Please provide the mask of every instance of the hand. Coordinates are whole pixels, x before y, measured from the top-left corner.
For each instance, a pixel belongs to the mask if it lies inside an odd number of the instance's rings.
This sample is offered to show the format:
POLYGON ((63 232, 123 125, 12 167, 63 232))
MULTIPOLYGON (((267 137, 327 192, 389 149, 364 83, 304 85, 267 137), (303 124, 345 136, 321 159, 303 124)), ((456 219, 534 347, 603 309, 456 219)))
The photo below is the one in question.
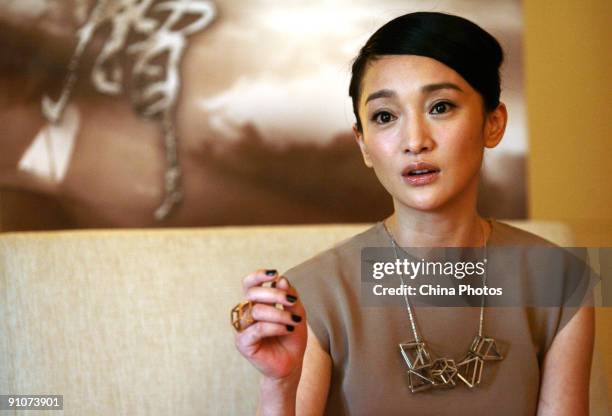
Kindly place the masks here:
POLYGON ((240 353, 256 367, 262 374, 266 378, 277 381, 292 380, 296 383, 299 379, 306 346, 307 336, 306 314, 297 292, 285 277, 279 276, 276 271, 259 270, 245 277, 243 284, 246 299, 254 302, 250 314, 256 322, 235 335, 235 344, 240 353), (265 282, 272 282, 275 287, 262 287, 265 282), (276 308, 276 304, 283 305, 283 309, 276 308))

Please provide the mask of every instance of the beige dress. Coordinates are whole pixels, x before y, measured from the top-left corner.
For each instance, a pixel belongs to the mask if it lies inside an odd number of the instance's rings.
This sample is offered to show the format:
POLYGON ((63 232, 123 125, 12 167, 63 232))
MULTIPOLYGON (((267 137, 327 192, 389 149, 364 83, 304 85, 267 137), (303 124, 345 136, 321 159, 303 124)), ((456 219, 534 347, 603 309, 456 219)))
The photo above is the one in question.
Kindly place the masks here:
MULTIPOLYGON (((297 290, 306 308, 308 322, 322 346, 334 361, 325 415, 475 415, 484 412, 497 415, 532 415, 536 413, 543 359, 555 336, 576 311, 575 307, 510 307, 486 308, 484 334, 496 338, 505 358, 485 365, 480 386, 470 389, 461 383, 453 389, 410 393, 408 386, 407 368, 397 344, 413 340, 406 307, 364 307, 360 302, 360 254, 363 247, 388 247, 390 242, 381 221, 371 228, 293 268, 285 273, 297 290)), ((479 307, 435 307, 419 306, 415 312, 421 335, 435 356, 461 359, 478 330, 479 307)), ((501 222, 493 221, 488 246, 554 245, 544 239, 501 222)), ((520 276, 509 276, 519 282, 527 282, 520 276)))

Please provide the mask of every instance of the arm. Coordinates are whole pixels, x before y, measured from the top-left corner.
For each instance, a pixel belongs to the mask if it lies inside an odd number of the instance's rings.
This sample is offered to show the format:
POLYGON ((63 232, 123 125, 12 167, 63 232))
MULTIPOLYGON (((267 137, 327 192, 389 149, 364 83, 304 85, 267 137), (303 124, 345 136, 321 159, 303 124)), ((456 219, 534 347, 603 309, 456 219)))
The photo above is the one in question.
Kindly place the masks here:
POLYGON ((252 304, 245 313, 253 318, 253 323, 235 334, 235 341, 238 351, 259 370, 262 375, 260 386, 260 399, 257 411, 257 415, 323 415, 331 374, 331 358, 322 348, 313 332, 307 325, 306 312, 297 292, 284 277, 279 278, 275 270, 259 270, 247 276, 242 283, 246 297, 252 304), (270 286, 264 287, 265 284, 273 282, 270 286), (284 305, 277 309, 276 305, 284 305))
POLYGON ((321 416, 324 412, 330 383, 332 362, 330 356, 321 346, 312 330, 308 327, 307 343, 300 377, 295 384, 291 381, 287 382, 278 382, 263 378, 261 383, 260 398, 257 415, 274 414, 308 416, 321 416))
POLYGON ((316 416, 323 415, 325 408, 331 379, 332 365, 332 361, 329 355, 321 346, 316 336, 308 326, 308 337, 302 372, 297 393, 297 401, 296 414, 300 416, 316 416))
POLYGON ((589 306, 582 306, 554 339, 544 359, 543 370, 537 416, 589 415, 589 381, 594 339, 594 309, 589 306))

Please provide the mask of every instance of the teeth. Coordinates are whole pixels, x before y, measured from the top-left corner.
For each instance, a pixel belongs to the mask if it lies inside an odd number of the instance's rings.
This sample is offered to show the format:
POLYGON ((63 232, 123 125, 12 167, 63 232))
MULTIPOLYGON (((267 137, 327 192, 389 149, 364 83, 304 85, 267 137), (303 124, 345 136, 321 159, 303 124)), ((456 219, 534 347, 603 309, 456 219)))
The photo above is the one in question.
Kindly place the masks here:
POLYGON ((422 174, 430 172, 434 172, 431 170, 424 169, 422 170, 417 170, 411 171, 411 174, 415 175, 422 174))

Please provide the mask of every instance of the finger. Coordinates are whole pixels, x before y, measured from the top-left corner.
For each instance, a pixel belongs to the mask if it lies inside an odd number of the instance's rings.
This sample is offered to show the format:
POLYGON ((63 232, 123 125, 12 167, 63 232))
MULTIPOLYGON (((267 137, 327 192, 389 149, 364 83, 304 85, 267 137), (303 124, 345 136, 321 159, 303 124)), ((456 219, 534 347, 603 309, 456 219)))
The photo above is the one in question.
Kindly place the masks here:
POLYGON ((246 293, 246 299, 255 302, 271 304, 278 304, 289 307, 293 306, 299 302, 297 292, 286 291, 278 288, 267 288, 256 286, 248 289, 246 293))
POLYGON ((296 325, 303 321, 303 317, 300 315, 292 311, 284 311, 272 306, 260 303, 258 303, 253 306, 251 313, 252 317, 257 321, 262 322, 267 322, 291 325, 296 325))
POLYGON ((289 281, 286 276, 279 275, 279 277, 277 283, 276 288, 280 289, 287 290, 292 287, 289 281))
POLYGON ((287 292, 287 294, 297 297, 298 296, 297 291, 291 284, 288 279, 284 276, 279 276, 277 283, 275 286, 275 288, 283 290, 287 292))
POLYGON ((278 282, 277 283, 276 288, 283 290, 284 290, 289 294, 298 297, 298 293, 295 287, 293 287, 287 277, 283 276, 279 276, 278 282))
POLYGON ((264 283, 269 282, 276 280, 279 276, 278 272, 274 269, 260 269, 246 276, 243 280, 243 287, 244 293, 250 288, 255 286, 259 286, 264 283))
MULTIPOLYGON (((295 297, 299 298, 297 290, 291 284, 288 278, 279 274, 279 278, 276 285, 277 289, 285 290, 287 294, 291 295, 295 297)), ((298 301, 292 305, 288 305, 287 310, 300 315, 304 317, 305 315, 305 311, 302 303, 298 301)))
POLYGON ((251 348, 259 343, 262 339, 270 337, 289 335, 292 334, 294 330, 294 326, 290 325, 266 322, 257 322, 236 335, 236 345, 241 352, 248 353, 251 348))

